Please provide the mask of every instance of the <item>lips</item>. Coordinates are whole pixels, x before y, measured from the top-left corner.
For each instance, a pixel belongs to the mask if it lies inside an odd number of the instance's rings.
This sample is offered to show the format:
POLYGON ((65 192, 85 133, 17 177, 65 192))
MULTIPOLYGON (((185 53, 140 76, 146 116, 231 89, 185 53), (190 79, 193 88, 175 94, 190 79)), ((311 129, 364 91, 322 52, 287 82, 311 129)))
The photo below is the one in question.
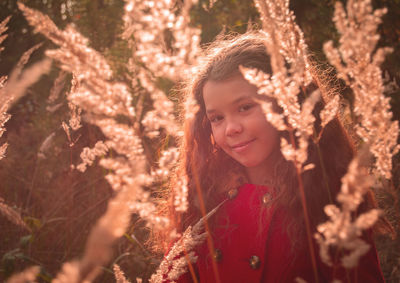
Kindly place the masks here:
POLYGON ((232 150, 238 153, 240 153, 246 150, 255 139, 254 139, 244 142, 236 144, 232 146, 231 145, 232 150))

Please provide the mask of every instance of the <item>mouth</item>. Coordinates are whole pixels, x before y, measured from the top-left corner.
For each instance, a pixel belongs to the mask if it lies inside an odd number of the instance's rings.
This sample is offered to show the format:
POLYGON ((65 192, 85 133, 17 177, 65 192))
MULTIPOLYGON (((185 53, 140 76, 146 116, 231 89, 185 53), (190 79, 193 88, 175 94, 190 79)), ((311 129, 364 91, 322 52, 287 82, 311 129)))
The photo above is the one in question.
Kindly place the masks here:
POLYGON ((249 147, 252 142, 256 140, 257 139, 254 139, 244 142, 236 144, 232 146, 231 145, 232 150, 238 153, 240 153, 244 151, 249 147))

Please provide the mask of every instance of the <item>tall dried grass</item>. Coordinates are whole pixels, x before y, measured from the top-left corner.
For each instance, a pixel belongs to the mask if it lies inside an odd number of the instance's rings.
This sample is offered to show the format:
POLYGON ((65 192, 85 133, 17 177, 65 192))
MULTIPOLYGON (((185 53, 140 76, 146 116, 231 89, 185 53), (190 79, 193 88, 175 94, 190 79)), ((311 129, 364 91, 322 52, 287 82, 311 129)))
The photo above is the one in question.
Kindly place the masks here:
MULTIPOLYGON (((156 83, 160 77, 176 82, 189 75, 201 52, 199 36, 200 30, 190 26, 189 10, 196 1, 185 1, 181 7, 173 1, 126 0, 123 37, 132 48, 132 57, 127 66, 132 76, 130 86, 114 80, 111 68, 103 56, 88 46, 88 41, 72 25, 61 30, 46 16, 19 3, 19 7, 32 27, 56 44, 60 48, 46 51, 46 55, 57 62, 62 70, 73 74, 71 90, 67 94, 71 116, 69 123, 61 122, 71 148, 79 138, 74 134, 85 122, 96 126, 101 130, 104 140, 96 141, 94 148, 85 147, 81 154, 82 163, 69 165, 83 172, 100 156, 99 164, 105 169, 107 180, 113 191, 104 213, 91 229, 81 258, 64 263, 53 282, 93 282, 112 258, 114 244, 129 228, 132 214, 138 215, 151 230, 169 229, 169 219, 158 215, 154 195, 160 185, 166 182, 180 155, 175 145, 165 147, 155 158, 146 146, 146 141, 164 136, 179 142, 182 132, 174 114, 174 104, 156 83), (146 112, 143 105, 146 96, 150 96, 154 107, 146 112)), ((383 94, 384 85, 379 67, 388 49, 374 49, 379 36, 375 31, 385 10, 373 11, 369 0, 348 1, 347 14, 341 5, 337 4, 334 20, 341 35, 340 46, 335 49, 331 43, 325 44, 325 52, 341 78, 352 88, 355 98, 356 131, 375 157, 375 176, 391 179, 392 158, 398 151, 398 121, 393 122, 388 100, 383 94)), ((307 222, 307 206, 301 180, 302 172, 313 169, 313 164, 306 164, 308 141, 314 134, 312 127, 315 119, 311 112, 323 93, 315 92, 300 106, 297 93, 311 82, 307 49, 302 31, 295 22, 294 15, 289 9, 289 1, 254 0, 260 13, 268 51, 271 55, 273 73, 269 75, 242 68, 242 72, 249 81, 258 86, 260 94, 273 96, 284 110, 284 116, 274 114, 271 105, 263 103, 267 119, 280 130, 288 130, 293 139, 298 139, 298 146, 283 139, 281 145, 282 154, 296 165, 305 217, 307 222)), ((372 210, 354 219, 350 215, 358 206, 366 189, 372 185, 368 169, 361 160, 366 153, 361 153, 350 166, 338 198, 341 207, 327 206, 325 210, 331 221, 319 225, 317 239, 321 247, 320 252, 322 259, 329 264, 328 248, 335 246, 351 251, 350 256, 342 259, 343 266, 352 268, 369 248, 359 237, 362 230, 371 227, 378 218, 378 210, 372 210)), ((21 72, 30 55, 39 46, 35 46, 26 53, 9 79, 0 77, 0 137, 4 130, 4 123, 11 117, 6 113, 8 105, 25 94, 26 89, 51 67, 48 58, 21 72)), ((203 232, 204 218, 198 225, 188 229, 177 242, 150 281, 161 282, 167 278, 175 280, 188 269, 187 262, 196 262, 196 255, 191 250, 205 238, 203 232)), ((177 212, 188 208, 186 176, 181 176, 180 185, 172 191, 177 212)), ((321 113, 323 127, 339 112, 339 96, 330 99, 321 113)), ((0 211, 18 225, 25 227, 23 218, 4 202, 0 202, 0 211)), ((61 73, 49 99, 52 109, 57 109, 54 103, 62 89, 66 74, 61 73)), ((38 269, 30 269, 11 278, 9 282, 33 281, 38 269)), ((118 265, 113 265, 117 282, 128 282, 118 265)), ((0 44, 4 39, 7 19, 0 23, 0 44)), ((310 225, 306 222, 310 250, 313 246, 310 225)), ((0 147, 0 160, 4 154, 6 144, 0 147)), ((172 230, 171 237, 178 236, 172 230)), ((44 156, 45 149, 38 151, 44 156)))

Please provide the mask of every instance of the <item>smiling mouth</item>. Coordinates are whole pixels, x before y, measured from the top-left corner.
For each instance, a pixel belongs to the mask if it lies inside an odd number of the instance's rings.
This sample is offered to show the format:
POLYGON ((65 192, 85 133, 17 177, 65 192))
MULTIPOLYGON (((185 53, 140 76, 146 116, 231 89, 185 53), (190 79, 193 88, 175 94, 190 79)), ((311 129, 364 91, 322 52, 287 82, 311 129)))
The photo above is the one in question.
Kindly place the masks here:
POLYGON ((245 142, 237 144, 233 146, 231 146, 232 150, 238 153, 240 153, 247 149, 252 142, 256 140, 254 139, 251 140, 246 142, 245 142))

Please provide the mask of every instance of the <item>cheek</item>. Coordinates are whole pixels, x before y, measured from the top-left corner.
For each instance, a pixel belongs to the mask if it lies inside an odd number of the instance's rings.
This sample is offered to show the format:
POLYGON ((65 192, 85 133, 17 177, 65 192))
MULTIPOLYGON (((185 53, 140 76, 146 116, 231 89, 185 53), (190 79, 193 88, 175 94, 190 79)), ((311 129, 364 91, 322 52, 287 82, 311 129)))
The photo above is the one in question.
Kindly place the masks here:
POLYGON ((266 132, 268 136, 268 137, 271 147, 276 148, 278 148, 280 145, 280 137, 278 131, 271 125, 269 125, 269 127, 267 131, 266 132))
POLYGON ((261 133, 263 141, 268 145, 271 147, 275 147, 280 143, 279 140, 279 134, 277 130, 270 123, 265 120, 259 123, 258 129, 254 129, 255 132, 261 133))

